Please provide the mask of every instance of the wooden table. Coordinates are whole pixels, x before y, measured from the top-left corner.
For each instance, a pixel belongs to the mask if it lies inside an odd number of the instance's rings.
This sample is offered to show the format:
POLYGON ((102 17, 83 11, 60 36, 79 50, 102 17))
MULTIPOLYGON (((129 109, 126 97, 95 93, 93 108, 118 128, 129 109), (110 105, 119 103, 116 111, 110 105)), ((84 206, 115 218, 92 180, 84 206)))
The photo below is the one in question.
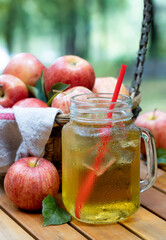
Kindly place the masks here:
MULTIPOLYGON (((166 240, 166 173, 164 170, 158 169, 158 177, 153 187, 141 194, 141 206, 138 211, 126 220, 116 224, 100 225, 93 225, 83 224, 73 219, 70 223, 57 226, 48 226, 44 227, 42 226, 43 218, 40 213, 29 213, 19 210, 8 198, 5 194, 3 188, 3 184, 0 185, 0 240, 17 240, 15 239, 24 240, 36 239, 45 240, 119 240, 136 240, 140 239, 157 240, 166 240)), ((141 164, 141 177, 145 174, 146 167, 142 161, 141 164)), ((61 201, 60 193, 56 200, 61 201)))

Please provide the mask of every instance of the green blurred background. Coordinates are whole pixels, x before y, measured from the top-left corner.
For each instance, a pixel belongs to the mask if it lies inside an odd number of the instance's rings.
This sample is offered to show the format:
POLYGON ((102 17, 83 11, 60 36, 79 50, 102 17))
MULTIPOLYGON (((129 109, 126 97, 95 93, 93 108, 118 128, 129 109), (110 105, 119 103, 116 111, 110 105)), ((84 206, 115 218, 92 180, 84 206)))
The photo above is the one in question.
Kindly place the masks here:
MULTIPOLYGON (((63 55, 72 54, 77 55, 84 58, 90 62, 94 68, 97 77, 104 76, 110 76, 117 77, 122 63, 127 65, 127 71, 125 76, 124 83, 130 87, 133 78, 140 38, 143 12, 143 0, 139 0, 135 1, 131 0, 51 0, 0 0, 0 71, 1 73, 12 55, 21 52, 30 52, 40 59, 45 66, 49 66, 56 58, 63 55)), ((153 19, 149 36, 148 49, 140 90, 142 94, 142 100, 141 102, 142 112, 150 111, 156 108, 160 110, 166 111, 166 28, 166 0, 152 0, 153 12, 153 19)))

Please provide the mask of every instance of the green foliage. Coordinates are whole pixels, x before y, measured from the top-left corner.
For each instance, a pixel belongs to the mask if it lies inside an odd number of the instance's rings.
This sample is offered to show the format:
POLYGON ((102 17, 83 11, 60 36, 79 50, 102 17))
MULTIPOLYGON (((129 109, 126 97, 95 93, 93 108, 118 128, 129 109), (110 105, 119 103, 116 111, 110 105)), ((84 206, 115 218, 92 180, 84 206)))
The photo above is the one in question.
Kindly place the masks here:
MULTIPOLYGON (((156 78, 147 78, 143 77, 140 89, 142 97, 141 103, 140 105, 142 109, 142 112, 152 111, 156 108, 159 110, 164 111, 166 112, 165 96, 166 82, 164 77, 164 79, 156 78)), ((131 81, 130 79, 129 81, 131 81)))
POLYGON ((47 103, 47 99, 44 88, 44 83, 43 72, 41 78, 37 81, 35 87, 28 85, 27 86, 28 91, 36 98, 37 98, 47 103))
POLYGON ((163 165, 165 165, 166 167, 166 149, 159 148, 158 150, 157 148, 157 156, 158 164, 163 165))
POLYGON ((29 92, 32 96, 41 100, 47 103, 49 107, 51 104, 55 96, 61 92, 62 92, 67 89, 70 85, 71 84, 58 83, 54 84, 51 88, 51 89, 48 94, 48 97, 47 97, 44 86, 44 81, 43 72, 41 76, 41 77, 36 83, 35 87, 28 85, 27 84, 27 88, 29 92))
POLYGON ((61 92, 62 92, 67 89, 70 85, 71 84, 57 83, 55 84, 51 87, 50 93, 49 91, 48 96, 48 104, 47 102, 48 106, 51 106, 51 104, 55 96, 61 92))
MULTIPOLYGON (((55 51, 56 55, 74 54, 90 60, 93 49, 93 45, 95 45, 95 49, 101 51, 100 59, 105 60, 109 47, 112 43, 112 39, 114 39, 114 35, 119 35, 116 31, 118 24, 121 26, 119 31, 123 32, 127 29, 124 41, 127 39, 132 39, 134 35, 139 35, 138 40, 139 42, 140 32, 135 32, 135 22, 139 21, 141 26, 140 20, 133 18, 134 19, 128 18, 132 26, 133 23, 133 31, 129 29, 128 22, 123 25, 124 12, 127 12, 128 8, 131 7, 132 0, 90 0, 48 0, 50 1, 42 0, 0 0, 0 38, 5 42, 7 50, 11 54, 15 52, 27 51, 30 52, 34 50, 37 45, 39 49, 40 46, 37 39, 47 39, 47 42, 42 50, 46 51, 47 49, 52 47, 52 51, 55 51), (105 45, 108 48, 105 50, 105 45), (96 47, 96 42, 98 42, 96 47)), ((152 1, 154 9, 153 24, 153 29, 150 35, 150 47, 147 52, 152 54, 165 57, 166 50, 165 39, 166 39, 165 22, 166 18, 165 11, 166 6, 163 1, 159 1, 156 3, 152 1)), ((143 1, 140 1, 140 5, 136 4, 136 6, 142 7, 143 1)), ((111 49, 109 55, 112 60, 111 49)), ((127 54, 130 52, 130 49, 126 50, 127 54)), ((134 44, 138 44, 134 39, 134 44)), ((136 52, 135 48, 132 55, 136 52)), ((131 10, 137 12, 137 9, 131 10)), ((95 59, 96 53, 93 53, 95 59)), ((130 16, 130 12, 128 12, 128 16, 130 16)), ((121 49, 116 51, 121 51, 121 49)))
POLYGON ((115 11, 119 11, 120 10, 126 6, 127 2, 126 0, 121 1, 121 0, 112 1, 104 0, 97 0, 97 6, 100 12, 103 13, 107 13, 105 12, 110 11, 110 9, 114 11, 115 13, 115 11))
POLYGON ((16 36, 20 36, 16 38, 21 42, 23 51, 28 51, 28 41, 32 35, 37 33, 43 35, 49 34, 57 39, 57 43, 61 53, 61 55, 66 54, 73 54, 81 56, 87 59, 90 42, 90 36, 92 28, 91 22, 93 15, 94 11, 98 11, 99 17, 113 13, 117 8, 122 10, 125 5, 126 1, 123 1, 123 4, 119 4, 120 0, 116 1, 112 0, 94 0, 90 1, 86 0, 69 0, 51 0, 46 2, 45 0, 35 0, 37 1, 29 0, 0 0, 1 7, 0 10, 0 29, 6 41, 9 52, 13 52, 13 47, 16 36))
POLYGON ((43 226, 52 225, 58 225, 66 223, 70 221, 71 220, 71 216, 63 209, 59 207, 58 206, 55 200, 52 196, 48 195, 48 196, 44 198, 42 205, 42 213, 44 217, 43 226))

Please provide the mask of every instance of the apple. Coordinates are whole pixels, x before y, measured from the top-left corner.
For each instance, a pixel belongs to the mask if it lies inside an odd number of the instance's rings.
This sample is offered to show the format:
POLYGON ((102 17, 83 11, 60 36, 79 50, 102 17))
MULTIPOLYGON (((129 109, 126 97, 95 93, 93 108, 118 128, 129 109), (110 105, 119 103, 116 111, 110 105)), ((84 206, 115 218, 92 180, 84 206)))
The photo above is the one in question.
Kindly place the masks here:
POLYGON ((80 86, 76 86, 78 87, 75 87, 68 89, 65 91, 61 93, 60 93, 56 96, 54 98, 52 102, 51 107, 53 107, 60 108, 63 112, 64 113, 66 114, 70 112, 70 108, 71 98, 72 97, 76 95, 89 93, 93 93, 88 88, 80 86))
MULTIPOLYGON (((95 81, 92 91, 92 92, 97 93, 113 93, 117 82, 117 79, 112 77, 99 77, 101 78, 96 78, 95 81)), ((129 96, 129 91, 126 86, 122 83, 120 90, 120 94, 123 94, 129 96)))
POLYGON ((153 111, 152 111, 144 113, 139 115, 135 121, 135 125, 139 127, 143 127, 149 130, 153 135, 155 140, 156 146, 156 148, 162 148, 166 149, 166 112, 157 110, 153 111))
POLYGON ((0 75, 0 105, 6 108, 9 107, 11 107, 18 101, 25 98, 28 98, 29 94, 25 84, 18 78, 12 75, 8 74, 4 74, 0 75))
POLYGON ((12 106, 14 107, 16 106, 25 107, 39 108, 37 107, 45 108, 49 106, 43 101, 39 99, 35 98, 25 98, 27 99, 23 99, 17 102, 12 106))
POLYGON ((71 55, 67 55, 57 58, 53 63, 53 64, 44 71, 44 78, 45 90, 47 95, 50 90, 52 85, 59 82, 67 84, 70 84, 70 88, 77 86, 83 86, 91 90, 93 86, 95 79, 95 74, 94 70, 92 66, 89 62, 84 59, 77 56, 71 55))
POLYGON ((48 195, 55 197, 57 195, 59 188, 59 176, 57 170, 53 164, 49 161, 43 158, 31 157, 26 157, 20 159, 12 165, 8 170, 5 176, 4 183, 4 188, 5 192, 11 201, 17 206, 22 209, 27 210, 40 210, 42 207, 42 202, 44 198, 48 195), (38 163, 35 165, 36 161, 38 163))
POLYGON ((29 53, 21 53, 17 54, 12 58, 11 59, 5 68, 3 72, 3 74, 10 74, 15 76, 19 78, 27 85, 35 86, 37 81, 41 76, 42 72, 44 69, 45 68, 43 64, 33 55, 29 53))

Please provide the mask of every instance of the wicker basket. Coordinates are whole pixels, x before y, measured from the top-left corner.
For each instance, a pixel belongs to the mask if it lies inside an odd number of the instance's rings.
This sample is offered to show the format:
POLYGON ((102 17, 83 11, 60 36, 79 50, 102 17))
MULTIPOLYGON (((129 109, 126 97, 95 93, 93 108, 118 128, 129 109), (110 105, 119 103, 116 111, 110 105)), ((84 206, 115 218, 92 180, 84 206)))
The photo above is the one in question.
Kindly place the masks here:
MULTIPOLYGON (((138 54, 137 59, 136 66, 134 74, 134 77, 131 84, 130 91, 130 95, 132 99, 133 103, 133 110, 132 108, 134 118, 136 118, 141 110, 139 104, 141 101, 141 95, 139 89, 141 83, 143 70, 144 66, 146 51, 147 51, 148 35, 150 30, 151 16, 151 11, 152 7, 151 0, 144 0, 143 20, 142 23, 141 35, 138 54)), ((62 175, 61 162, 61 132, 63 125, 69 122, 70 118, 69 114, 59 114, 55 120, 55 123, 52 130, 49 140, 46 145, 45 149, 45 153, 44 157, 49 160, 52 161, 58 170, 61 179, 62 175)))

